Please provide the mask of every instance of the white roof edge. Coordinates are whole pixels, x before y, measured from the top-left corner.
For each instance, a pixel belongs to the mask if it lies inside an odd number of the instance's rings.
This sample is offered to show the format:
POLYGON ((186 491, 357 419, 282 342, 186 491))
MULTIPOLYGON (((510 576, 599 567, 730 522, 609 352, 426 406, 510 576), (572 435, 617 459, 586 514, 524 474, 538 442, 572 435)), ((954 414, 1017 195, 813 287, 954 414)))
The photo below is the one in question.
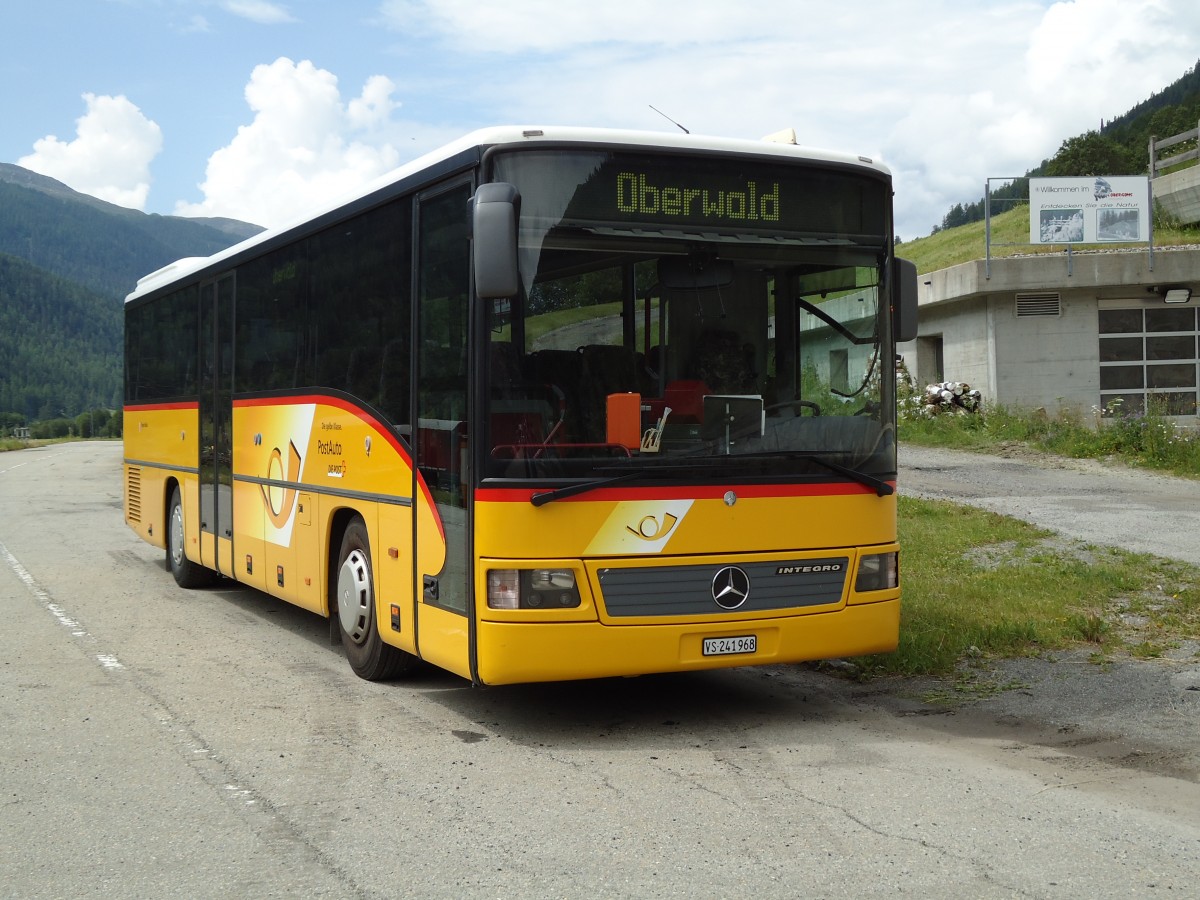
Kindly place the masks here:
POLYGON ((191 269, 206 261, 212 257, 184 257, 168 264, 138 279, 137 286, 139 290, 144 286, 163 279, 177 270, 191 269))
POLYGON ((809 147, 795 143, 795 130, 786 129, 761 139, 732 138, 666 131, 646 131, 600 128, 556 126, 496 126, 475 131, 462 139, 463 145, 531 142, 573 142, 631 144, 672 149, 694 149, 754 153, 837 163, 869 168, 885 174, 891 174, 887 166, 867 156, 809 147), (786 141, 778 139, 786 133, 790 139, 786 141))
POLYGON ((482 128, 404 164, 334 202, 315 208, 302 218, 271 228, 208 257, 188 257, 177 260, 139 279, 136 288, 126 298, 126 303, 164 284, 273 238, 315 218, 322 216, 443 160, 476 146, 525 143, 576 143, 634 145, 652 148, 749 153, 848 165, 890 175, 888 167, 870 157, 807 147, 779 140, 776 134, 760 140, 699 135, 681 132, 651 131, 565 126, 523 126, 507 125, 482 128))

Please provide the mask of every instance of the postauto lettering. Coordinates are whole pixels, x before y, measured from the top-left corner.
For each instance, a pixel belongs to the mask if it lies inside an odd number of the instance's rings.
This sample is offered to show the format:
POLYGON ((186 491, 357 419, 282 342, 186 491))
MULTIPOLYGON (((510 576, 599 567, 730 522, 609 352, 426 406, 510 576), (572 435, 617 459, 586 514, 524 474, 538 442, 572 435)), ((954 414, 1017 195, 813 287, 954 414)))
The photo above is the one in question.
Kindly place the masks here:
POLYGON ((778 181, 764 187, 754 180, 747 180, 744 190, 717 190, 668 184, 652 184, 643 172, 623 171, 618 174, 616 181, 616 201, 618 209, 624 213, 711 220, 779 222, 781 217, 780 187, 778 181))

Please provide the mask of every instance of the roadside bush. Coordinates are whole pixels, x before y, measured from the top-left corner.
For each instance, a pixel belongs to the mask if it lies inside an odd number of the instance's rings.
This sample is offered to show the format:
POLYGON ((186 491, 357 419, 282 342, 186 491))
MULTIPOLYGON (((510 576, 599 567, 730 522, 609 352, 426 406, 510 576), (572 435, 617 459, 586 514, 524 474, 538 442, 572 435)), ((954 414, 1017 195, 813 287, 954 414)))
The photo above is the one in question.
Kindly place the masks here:
POLYGON ((1146 412, 1123 414, 1118 403, 1103 411, 1093 409, 1094 419, 1086 420, 1078 411, 1065 410, 1052 417, 1043 410, 1021 411, 998 407, 980 407, 978 415, 901 416, 900 438, 921 444, 984 451, 1017 442, 1051 453, 1076 458, 1114 458, 1130 464, 1159 469, 1183 476, 1200 477, 1200 429, 1177 424, 1153 403, 1146 412))

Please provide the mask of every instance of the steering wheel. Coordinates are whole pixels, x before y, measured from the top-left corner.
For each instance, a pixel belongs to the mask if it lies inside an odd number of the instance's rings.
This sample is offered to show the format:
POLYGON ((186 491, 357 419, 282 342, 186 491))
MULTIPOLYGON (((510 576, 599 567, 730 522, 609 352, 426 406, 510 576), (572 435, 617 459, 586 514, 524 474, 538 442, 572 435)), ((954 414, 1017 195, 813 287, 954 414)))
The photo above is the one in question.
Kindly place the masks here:
POLYGON ((812 401, 797 399, 771 404, 764 409, 764 414, 770 415, 774 411, 780 410, 785 408, 796 407, 803 409, 807 408, 812 411, 812 416, 821 416, 821 410, 818 404, 812 401))

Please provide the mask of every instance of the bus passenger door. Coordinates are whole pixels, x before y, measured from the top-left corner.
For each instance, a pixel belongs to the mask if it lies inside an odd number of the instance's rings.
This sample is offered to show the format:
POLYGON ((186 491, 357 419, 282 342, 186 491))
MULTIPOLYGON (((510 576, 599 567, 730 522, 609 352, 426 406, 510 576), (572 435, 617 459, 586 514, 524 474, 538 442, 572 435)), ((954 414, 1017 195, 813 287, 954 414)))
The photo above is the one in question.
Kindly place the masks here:
POLYGON ((416 394, 412 449, 417 477, 425 483, 414 486, 413 503, 416 563, 414 567, 417 634, 420 657, 470 679, 471 556, 468 407, 469 361, 469 240, 466 211, 472 187, 467 181, 418 196, 416 211, 416 353, 416 394))
POLYGON ((201 287, 201 314, 200 442, 199 479, 200 487, 201 557, 204 565, 232 577, 232 413, 232 342, 234 277, 230 275, 201 287))

